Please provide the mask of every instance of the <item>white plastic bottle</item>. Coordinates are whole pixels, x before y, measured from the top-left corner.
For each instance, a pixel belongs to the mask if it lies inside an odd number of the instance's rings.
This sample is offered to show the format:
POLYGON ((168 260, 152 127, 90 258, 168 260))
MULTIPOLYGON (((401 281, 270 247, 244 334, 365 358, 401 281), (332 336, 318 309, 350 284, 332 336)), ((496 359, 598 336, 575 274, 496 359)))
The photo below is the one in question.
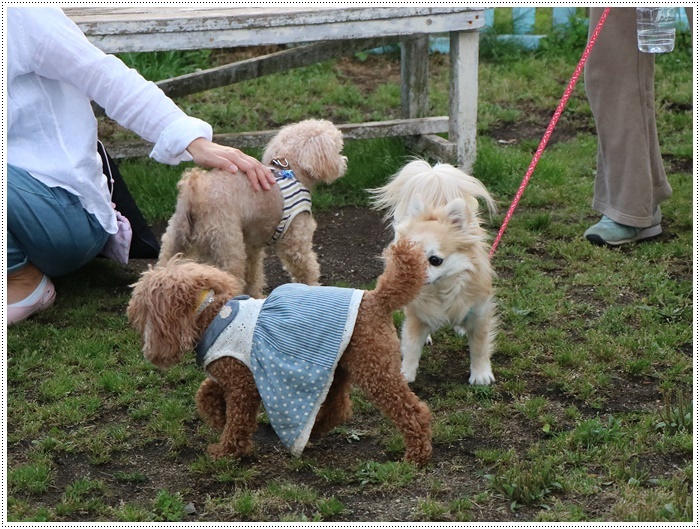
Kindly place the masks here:
POLYGON ((676 21, 676 7, 656 7, 636 7, 637 19, 637 34, 638 48, 641 52, 650 53, 667 53, 673 50, 675 41, 676 21))

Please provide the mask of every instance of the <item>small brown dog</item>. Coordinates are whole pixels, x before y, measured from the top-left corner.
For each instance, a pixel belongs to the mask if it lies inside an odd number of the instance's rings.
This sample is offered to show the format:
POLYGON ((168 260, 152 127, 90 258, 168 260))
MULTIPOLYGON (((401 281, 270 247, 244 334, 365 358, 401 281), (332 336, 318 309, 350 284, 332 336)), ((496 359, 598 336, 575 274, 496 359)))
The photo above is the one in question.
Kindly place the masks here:
POLYGON ((263 262, 266 246, 273 244, 276 252, 293 281, 310 285, 319 285, 320 269, 312 245, 316 224, 311 214, 311 192, 317 182, 331 183, 346 174, 347 158, 341 155, 343 144, 342 134, 331 122, 323 120, 305 120, 282 128, 268 144, 261 161, 277 170, 278 185, 267 191, 255 192, 243 172, 231 174, 221 170, 206 171, 198 168, 187 170, 178 184, 179 191, 176 209, 163 236, 158 264, 163 265, 178 253, 199 262, 210 264, 238 278, 246 294, 258 298, 262 296, 265 285, 263 262))
POLYGON ((405 459, 420 465, 427 463, 432 453, 430 411, 410 389, 401 372, 400 342, 393 321, 393 313, 408 303, 418 294, 426 279, 426 260, 422 250, 406 240, 399 240, 384 250, 385 268, 374 290, 366 291, 344 288, 289 284, 276 288, 265 301, 242 296, 239 282, 232 276, 211 266, 176 257, 164 265, 147 270, 135 285, 127 311, 131 325, 142 335, 144 356, 158 367, 169 367, 181 361, 185 353, 195 350, 208 375, 196 394, 197 409, 204 420, 214 428, 223 430, 219 442, 208 447, 211 457, 240 457, 250 453, 261 399, 277 435, 295 456, 300 454, 310 436, 319 436, 350 419, 352 408, 349 392, 352 384, 357 385, 377 408, 397 426, 404 436, 405 459), (284 394, 273 393, 271 386, 283 387, 284 394))

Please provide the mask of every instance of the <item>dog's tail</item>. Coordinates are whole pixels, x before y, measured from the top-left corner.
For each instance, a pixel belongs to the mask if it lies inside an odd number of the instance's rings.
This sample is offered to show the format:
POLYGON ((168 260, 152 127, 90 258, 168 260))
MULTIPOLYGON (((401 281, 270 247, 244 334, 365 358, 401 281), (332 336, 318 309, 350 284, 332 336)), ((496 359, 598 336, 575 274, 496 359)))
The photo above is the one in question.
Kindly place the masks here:
POLYGON ((372 198, 372 204, 375 209, 386 210, 385 219, 400 222, 406 215, 412 197, 417 194, 421 195, 426 204, 435 207, 442 207, 455 198, 461 198, 465 200, 470 208, 476 213, 478 209, 478 199, 482 199, 492 215, 496 210, 496 203, 483 184, 476 178, 449 164, 441 163, 431 166, 426 160, 416 159, 404 166, 399 172, 392 176, 388 183, 382 187, 368 190, 372 198))
POLYGON ((405 238, 401 238, 386 248, 383 255, 385 260, 385 270, 378 279, 375 289, 365 294, 365 296, 371 296, 387 312, 398 310, 411 302, 418 294, 425 283, 427 275, 427 262, 423 251, 419 246, 405 238))

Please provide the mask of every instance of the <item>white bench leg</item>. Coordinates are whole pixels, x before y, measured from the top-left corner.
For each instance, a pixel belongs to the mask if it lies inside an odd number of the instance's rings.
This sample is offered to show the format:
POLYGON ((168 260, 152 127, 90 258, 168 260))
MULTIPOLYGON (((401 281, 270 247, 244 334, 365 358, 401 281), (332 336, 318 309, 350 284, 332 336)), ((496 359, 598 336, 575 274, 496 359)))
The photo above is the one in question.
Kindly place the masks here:
POLYGON ((402 42, 401 51, 401 102, 403 119, 412 118, 427 117, 429 104, 428 98, 429 94, 429 38, 427 34, 408 38, 402 42))
POLYGON ((478 58, 479 32, 450 32, 450 52, 451 72, 449 122, 449 140, 456 145, 456 156, 457 166, 470 174, 476 158, 476 150, 478 94, 478 58))

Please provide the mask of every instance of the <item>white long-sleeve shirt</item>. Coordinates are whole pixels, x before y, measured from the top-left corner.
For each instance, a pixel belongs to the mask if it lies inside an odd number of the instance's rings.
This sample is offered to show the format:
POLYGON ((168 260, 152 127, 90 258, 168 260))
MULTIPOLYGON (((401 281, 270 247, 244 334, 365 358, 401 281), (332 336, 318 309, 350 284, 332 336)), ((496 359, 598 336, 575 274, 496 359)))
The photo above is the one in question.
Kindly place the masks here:
POLYGON ((89 42, 78 27, 57 7, 10 7, 7 12, 6 39, 7 61, 7 162, 23 169, 49 187, 61 187, 78 196, 84 208, 95 215, 109 234, 117 231, 115 214, 111 206, 109 191, 97 150, 97 121, 91 108, 91 99, 104 108, 108 116, 145 139, 155 143, 151 157, 160 162, 173 165, 193 159, 185 149, 195 139, 201 137, 212 140, 212 128, 206 122, 186 115, 153 83, 146 80, 115 57, 104 53, 89 42))

